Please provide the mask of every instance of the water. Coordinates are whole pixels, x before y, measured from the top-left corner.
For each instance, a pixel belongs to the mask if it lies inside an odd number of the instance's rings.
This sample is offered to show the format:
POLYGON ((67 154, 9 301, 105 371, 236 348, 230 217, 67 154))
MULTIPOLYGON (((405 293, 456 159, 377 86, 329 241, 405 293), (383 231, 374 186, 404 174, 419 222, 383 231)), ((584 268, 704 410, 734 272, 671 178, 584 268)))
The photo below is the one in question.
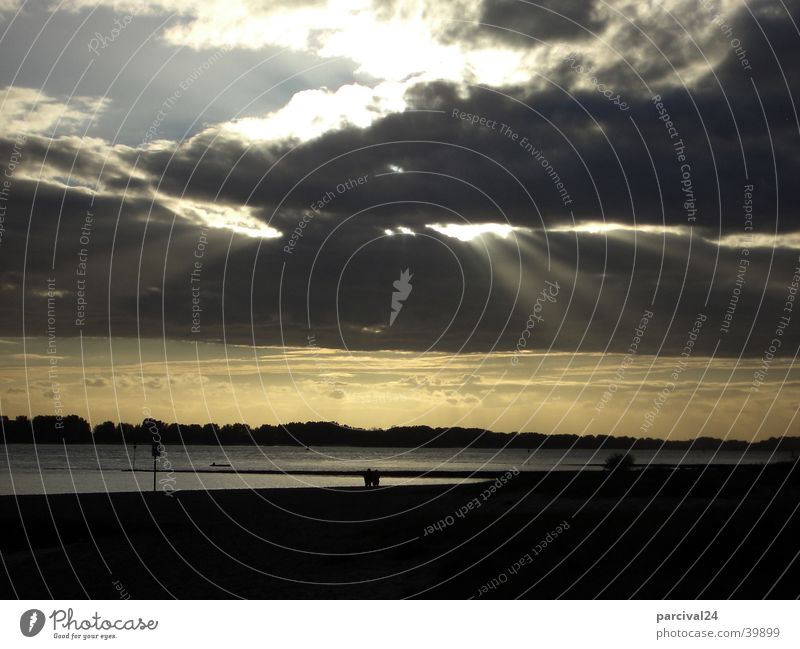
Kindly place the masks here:
MULTIPOLYGON (((297 475, 265 475, 234 473, 249 470, 306 471, 360 471, 370 467, 383 471, 505 471, 515 467, 522 471, 576 470, 600 470, 606 457, 616 451, 564 450, 544 450, 528 452, 523 449, 427 449, 324 447, 264 447, 168 446, 161 460, 169 460, 173 469, 191 471, 173 473, 171 485, 175 490, 326 486, 363 486, 362 478, 355 476, 297 475), (198 473, 214 469, 211 463, 232 465, 219 469, 233 473, 198 473)), ((139 446, 136 451, 136 472, 130 471, 134 463, 133 448, 116 445, 89 446, 31 445, 0 446, 0 495, 20 494, 149 491, 153 487, 152 474, 144 471, 153 467, 149 446, 139 446)), ((662 451, 635 451, 637 464, 707 464, 763 463, 790 459, 789 453, 723 451, 719 452, 666 450, 662 451)), ((432 477, 428 478, 382 477, 381 485, 427 484, 463 482, 464 478, 432 477)), ((166 484, 168 474, 158 473, 159 490, 166 484)))

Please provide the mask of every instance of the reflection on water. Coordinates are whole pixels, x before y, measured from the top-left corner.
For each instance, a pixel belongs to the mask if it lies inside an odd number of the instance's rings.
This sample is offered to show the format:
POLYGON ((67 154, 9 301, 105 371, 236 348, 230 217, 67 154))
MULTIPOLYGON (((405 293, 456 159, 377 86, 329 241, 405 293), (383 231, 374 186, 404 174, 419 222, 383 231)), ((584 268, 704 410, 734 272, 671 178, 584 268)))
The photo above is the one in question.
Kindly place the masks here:
MULTIPOLYGON (((165 448, 159 467, 168 461, 173 469, 190 471, 170 473, 170 483, 176 490, 322 486, 333 487, 364 485, 358 476, 282 475, 260 475, 235 472, 251 470, 305 471, 360 471, 370 467, 382 471, 504 471, 515 467, 521 470, 599 470, 604 460, 613 451, 555 450, 527 451, 523 449, 410 449, 331 447, 262 447, 170 446, 165 448), (231 473, 198 473, 218 469, 231 473)), ((0 448, 0 494, 144 491, 153 489, 152 475, 142 471, 153 468, 149 446, 128 447, 116 445, 87 446, 29 445, 10 445, 0 448), (129 471, 134 465, 138 472, 129 471)), ((661 464, 760 463, 789 459, 789 453, 748 452, 668 451, 635 451, 636 462, 661 464)), ((381 485, 425 484, 463 482, 455 478, 399 478, 383 477, 381 485)), ((158 473, 158 479, 164 481, 168 474, 158 473)))

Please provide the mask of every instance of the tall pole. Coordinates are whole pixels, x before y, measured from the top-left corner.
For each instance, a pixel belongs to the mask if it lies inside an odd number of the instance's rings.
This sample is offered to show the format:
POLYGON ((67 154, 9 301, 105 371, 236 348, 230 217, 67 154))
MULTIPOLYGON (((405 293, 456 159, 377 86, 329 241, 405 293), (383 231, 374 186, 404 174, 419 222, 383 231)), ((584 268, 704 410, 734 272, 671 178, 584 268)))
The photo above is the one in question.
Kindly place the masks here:
POLYGON ((151 449, 153 460, 153 491, 156 492, 156 465, 157 459, 161 454, 160 440, 159 442, 153 441, 151 449))

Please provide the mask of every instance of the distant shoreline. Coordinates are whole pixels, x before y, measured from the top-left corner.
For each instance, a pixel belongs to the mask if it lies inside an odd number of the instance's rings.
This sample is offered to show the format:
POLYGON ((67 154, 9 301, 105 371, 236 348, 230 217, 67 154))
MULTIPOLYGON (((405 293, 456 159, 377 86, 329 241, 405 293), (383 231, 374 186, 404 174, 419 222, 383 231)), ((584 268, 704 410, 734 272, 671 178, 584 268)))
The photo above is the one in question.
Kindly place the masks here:
POLYGON ((800 436, 771 437, 754 442, 743 440, 702 437, 686 440, 635 437, 620 435, 584 435, 531 432, 497 432, 479 428, 412 426, 399 426, 386 429, 367 429, 351 427, 334 422, 295 422, 277 425, 269 424, 253 427, 242 424, 186 424, 168 423, 148 418, 139 424, 104 422, 93 427, 84 419, 75 415, 61 417, 40 415, 32 419, 0 417, 0 432, 5 444, 136 444, 236 446, 340 446, 382 448, 507 448, 537 450, 647 450, 744 451, 751 450, 800 452, 800 436))

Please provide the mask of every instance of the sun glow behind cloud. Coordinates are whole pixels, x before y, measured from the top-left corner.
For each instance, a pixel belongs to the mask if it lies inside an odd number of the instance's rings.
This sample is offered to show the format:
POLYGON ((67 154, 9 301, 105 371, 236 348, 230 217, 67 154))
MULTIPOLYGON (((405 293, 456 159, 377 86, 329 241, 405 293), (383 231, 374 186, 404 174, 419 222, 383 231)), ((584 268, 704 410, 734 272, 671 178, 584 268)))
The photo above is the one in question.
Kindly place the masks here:
POLYGON ((745 233, 729 234, 722 237, 717 242, 719 246, 736 249, 741 248, 793 249, 795 250, 800 249, 800 233, 796 232, 778 234, 762 233, 745 233))
MULTIPOLYGON (((588 221, 572 225, 565 225, 548 228, 548 232, 555 233, 569 233, 595 235, 650 235, 688 237, 692 234, 692 228, 685 225, 635 224, 627 224, 611 222, 588 221)), ((701 240, 717 246, 731 249, 746 248, 752 248, 771 249, 775 248, 792 249, 800 249, 800 233, 786 233, 777 235, 773 233, 761 233, 743 232, 745 233, 726 234, 719 238, 712 237, 707 234, 699 235, 701 240)))
POLYGON ((657 234, 661 235, 668 234, 682 236, 688 236, 690 228, 686 226, 675 226, 652 224, 628 224, 600 221, 579 223, 574 225, 565 225, 548 228, 548 232, 566 232, 582 234, 607 234, 617 232, 630 233, 657 234))
POLYGON ((464 242, 469 242, 485 235, 490 235, 505 239, 509 237, 512 233, 526 231, 526 229, 508 224, 489 223, 469 224, 458 224, 451 223, 447 224, 430 224, 425 226, 435 231, 448 237, 457 239, 464 242))
POLYGON ((460 81, 467 77, 486 83, 510 83, 530 75, 520 75, 522 55, 489 44, 465 43, 442 37, 461 22, 480 20, 481 3, 474 0, 456 0, 446 3, 407 1, 384 5, 365 0, 331 0, 311 5, 268 3, 257 6, 238 0, 222 3, 185 3, 181 0, 157 0, 154 4, 177 9, 191 19, 166 31, 166 38, 172 43, 196 48, 225 46, 252 49, 275 46, 310 52, 322 58, 348 58, 358 65, 357 74, 380 80, 402 81, 442 79, 460 81))

